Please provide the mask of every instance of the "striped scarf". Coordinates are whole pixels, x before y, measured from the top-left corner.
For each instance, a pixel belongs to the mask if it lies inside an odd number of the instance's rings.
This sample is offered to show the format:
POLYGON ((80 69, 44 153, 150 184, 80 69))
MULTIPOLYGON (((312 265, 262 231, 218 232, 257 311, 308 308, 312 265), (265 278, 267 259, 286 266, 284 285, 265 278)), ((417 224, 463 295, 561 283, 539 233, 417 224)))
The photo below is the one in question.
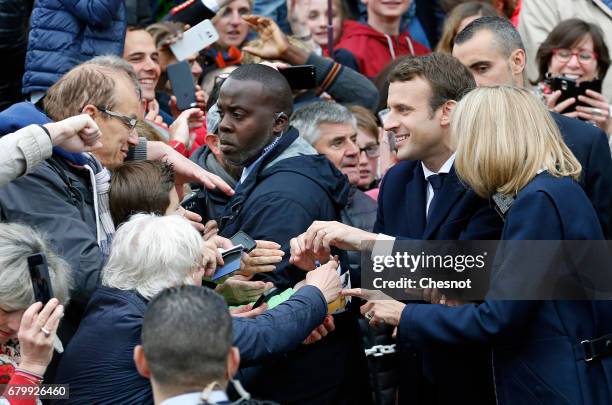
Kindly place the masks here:
POLYGON ((89 170, 92 184, 95 189, 96 197, 94 200, 94 206, 96 214, 97 234, 97 239, 100 249, 106 258, 109 254, 113 236, 115 232, 115 227, 110 212, 109 195, 111 174, 92 154, 85 154, 88 158, 88 164, 84 166, 89 170))

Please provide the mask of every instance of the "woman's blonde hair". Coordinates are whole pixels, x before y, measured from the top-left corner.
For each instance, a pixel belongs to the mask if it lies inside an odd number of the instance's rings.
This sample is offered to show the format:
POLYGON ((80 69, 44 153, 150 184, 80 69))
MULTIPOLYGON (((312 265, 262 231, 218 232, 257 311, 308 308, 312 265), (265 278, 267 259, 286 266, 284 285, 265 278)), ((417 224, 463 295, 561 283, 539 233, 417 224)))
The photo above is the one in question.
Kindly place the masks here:
POLYGON ((508 86, 484 87, 473 90, 459 102, 453 113, 451 126, 453 143, 456 147, 455 167, 458 175, 480 196, 487 198, 498 192, 514 196, 534 178, 541 169, 546 170, 555 177, 569 176, 578 181, 581 171, 581 165, 563 141, 559 131, 550 114, 539 100, 526 90, 508 86))

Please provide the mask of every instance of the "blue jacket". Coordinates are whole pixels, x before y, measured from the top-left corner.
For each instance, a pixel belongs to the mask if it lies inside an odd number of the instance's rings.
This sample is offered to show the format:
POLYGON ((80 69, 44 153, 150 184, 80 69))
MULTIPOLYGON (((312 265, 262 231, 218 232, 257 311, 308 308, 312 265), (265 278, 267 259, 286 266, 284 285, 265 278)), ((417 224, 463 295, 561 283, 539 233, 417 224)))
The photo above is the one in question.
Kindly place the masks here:
MULTIPOLYGON (((428 305, 410 304, 404 309, 399 326, 398 341, 402 347, 430 348, 439 345, 454 345, 457 349, 472 345, 491 345, 497 400, 499 404, 557 403, 570 404, 593 404, 608 403, 612 397, 612 357, 605 357, 592 363, 586 363, 579 342, 604 335, 612 332, 612 301, 514 301, 488 300, 481 304, 467 304, 453 308, 440 305, 428 305)), ((543 172, 520 191, 506 216, 502 236, 502 240, 601 240, 603 236, 596 214, 584 193, 576 183, 567 178, 555 178, 543 172)), ((519 268, 514 267, 503 276, 493 273, 491 290, 503 289, 506 283, 537 284, 544 273, 526 274, 519 268)))
POLYGON ((38 91, 45 91, 68 71, 75 66, 95 56, 109 54, 122 55, 126 28, 126 12, 123 0, 36 0, 32 14, 25 73, 23 77, 23 95, 38 91))
POLYGON ((608 239, 612 239, 612 160, 606 134, 600 128, 580 120, 567 117, 556 113, 551 114, 559 128, 565 142, 581 164, 583 170, 580 183, 593 206, 601 224, 604 234, 608 239))
MULTIPOLYGON (((388 170, 382 182, 378 199, 378 212, 374 232, 386 234, 401 239, 432 240, 495 240, 499 238, 503 224, 501 219, 486 200, 481 198, 459 181, 453 166, 441 190, 445 198, 433 207, 428 221, 426 221, 426 182, 420 161, 401 161, 388 170)), ((433 350, 426 348, 417 351, 405 349, 400 355, 400 403, 412 403, 420 398, 422 403, 470 403, 487 404, 493 400, 493 385, 490 376, 490 359, 487 349, 465 347, 460 349, 438 347, 433 350), (416 379, 422 372, 424 376, 423 380, 416 379)))
MULTIPOLYGON (((59 403, 66 404, 153 404, 153 397, 149 380, 139 376, 133 361, 134 346, 141 344, 141 328, 147 301, 135 292, 99 287, 93 295, 79 329, 66 349, 59 366, 55 383, 70 384, 70 399, 59 403)), ((233 318, 234 344, 240 351, 242 365, 247 365, 262 361, 267 357, 292 350, 302 342, 314 328, 321 323, 327 311, 327 305, 321 292, 314 287, 304 286, 288 300, 255 319, 233 318)))

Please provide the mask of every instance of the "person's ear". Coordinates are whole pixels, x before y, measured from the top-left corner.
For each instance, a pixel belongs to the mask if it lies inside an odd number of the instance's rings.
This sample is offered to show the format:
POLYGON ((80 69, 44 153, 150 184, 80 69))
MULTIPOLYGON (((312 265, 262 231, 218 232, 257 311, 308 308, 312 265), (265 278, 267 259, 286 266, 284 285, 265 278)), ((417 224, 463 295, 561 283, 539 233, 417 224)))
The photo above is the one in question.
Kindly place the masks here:
POLYGON ((219 143, 219 138, 217 135, 213 134, 207 134, 205 138, 206 143, 213 153, 213 154, 217 155, 220 154, 219 143))
POLYGON ((134 347, 134 352, 133 356, 135 365, 138 372, 142 377, 149 379, 151 378, 151 373, 149 369, 148 364, 146 360, 143 348, 140 344, 134 347))
POLYGON ((284 131, 287 127, 289 122, 289 117, 284 112, 280 112, 275 115, 275 119, 273 127, 273 132, 276 133, 280 133, 284 131))
POLYGON ((88 114, 93 120, 98 112, 98 110, 94 105, 88 104, 84 106, 81 112, 81 114, 88 114))
POLYGON ((227 380, 231 379, 237 372, 239 368, 240 362, 240 356, 238 348, 232 346, 229 351, 227 358, 227 380))
POLYGON ((526 55, 524 50, 520 49, 515 49, 517 50, 513 51, 510 57, 510 63, 513 76, 522 75, 525 69, 526 65, 526 55))
POLYGON ((457 104, 458 103, 454 100, 448 100, 443 104, 442 109, 442 113, 440 119, 440 124, 442 127, 446 127, 450 125, 451 116, 453 111, 457 104))

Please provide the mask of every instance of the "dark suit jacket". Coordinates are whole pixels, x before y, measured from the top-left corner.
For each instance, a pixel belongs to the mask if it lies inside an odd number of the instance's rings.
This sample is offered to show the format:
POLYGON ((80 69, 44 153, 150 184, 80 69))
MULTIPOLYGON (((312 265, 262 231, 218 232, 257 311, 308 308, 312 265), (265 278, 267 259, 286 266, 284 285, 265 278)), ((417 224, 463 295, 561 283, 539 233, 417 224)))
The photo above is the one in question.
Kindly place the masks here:
MULTIPOLYGON (((608 403, 612 397, 612 356, 604 357, 591 363, 586 363, 580 343, 583 339, 595 338, 612 332, 612 301, 517 301, 487 300, 481 304, 467 304, 454 308, 437 305, 408 305, 403 311, 399 327, 398 342, 412 347, 425 348, 440 344, 455 345, 459 351, 472 344, 492 344, 497 399, 499 404, 553 403, 558 404, 589 404, 608 403)), ((502 236, 502 240, 600 240, 603 235, 592 206, 578 185, 568 178, 555 178, 543 172, 520 191, 506 217, 502 236)), ((492 274, 491 291, 513 284, 536 284, 547 271, 562 273, 568 269, 546 266, 539 272, 533 273, 514 267, 503 272, 503 265, 492 274)))
POLYGON ((582 165, 583 172, 580 183, 595 209, 605 235, 607 239, 612 239, 612 160, 606 134, 599 128, 577 119, 569 118, 557 113, 551 113, 559 128, 565 142, 582 165))
POLYGON ((374 228, 374 232, 382 233, 399 238, 430 240, 495 240, 499 238, 502 224, 501 218, 496 214, 488 201, 479 197, 470 189, 460 182, 453 167, 440 192, 445 196, 430 214, 430 220, 426 223, 425 208, 427 183, 425 179, 420 161, 404 161, 397 164, 388 171, 380 187, 377 219, 374 228))
MULTIPOLYGON (((453 166, 440 192, 444 195, 444 199, 431 208, 430 219, 426 221, 425 211, 427 183, 425 179, 420 161, 402 161, 390 169, 385 176, 380 189, 377 220, 373 230, 401 239, 438 240, 499 240, 502 226, 502 220, 493 209, 488 201, 479 197, 458 180, 453 166)), ((483 345, 475 348, 463 348, 459 350, 442 346, 431 349, 422 350, 424 374, 428 377, 419 384, 415 382, 414 374, 421 371, 412 369, 421 365, 414 363, 414 352, 405 346, 402 354, 400 398, 401 403, 464 403, 485 404, 494 402, 489 352, 488 346, 483 345)))

